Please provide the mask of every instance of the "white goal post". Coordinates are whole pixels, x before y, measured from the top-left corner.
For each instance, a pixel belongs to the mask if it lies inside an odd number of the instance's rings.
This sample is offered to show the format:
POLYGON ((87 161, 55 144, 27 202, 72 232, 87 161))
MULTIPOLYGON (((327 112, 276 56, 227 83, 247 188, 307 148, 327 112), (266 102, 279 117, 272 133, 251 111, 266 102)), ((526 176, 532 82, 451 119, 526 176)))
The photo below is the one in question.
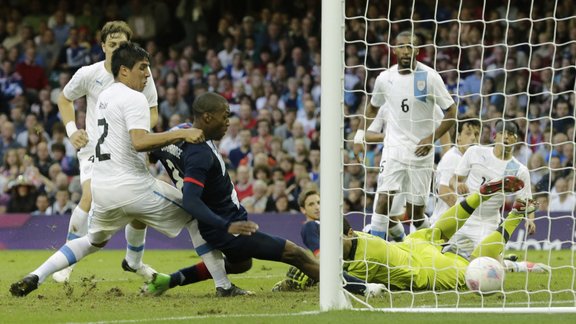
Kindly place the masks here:
MULTIPOLYGON (((504 289, 494 296, 478 296, 464 288, 448 291, 388 290, 384 297, 370 298, 350 294, 343 289, 342 216, 360 215, 364 225, 369 224, 374 186, 368 186, 368 175, 378 171, 378 163, 368 162, 368 153, 363 164, 364 182, 360 188, 345 183, 346 168, 354 164, 347 146, 358 126, 352 122, 361 118, 369 99, 375 75, 393 65, 393 41, 398 32, 407 28, 422 37, 418 47, 423 54, 423 62, 438 72, 444 80, 455 77, 455 82, 449 90, 460 110, 460 115, 478 119, 485 131, 482 144, 489 145, 496 121, 503 119, 516 121, 521 131, 517 156, 534 177, 549 175, 547 188, 539 190, 538 198, 551 204, 553 195, 561 194, 554 185, 556 173, 568 183, 566 193, 575 197, 576 163, 574 126, 568 126, 576 120, 576 4, 571 1, 503 0, 454 1, 436 0, 322 0, 321 35, 321 176, 320 307, 321 311, 341 309, 374 310, 387 312, 534 313, 576 312, 576 206, 572 211, 552 212, 548 209, 537 213, 538 236, 528 236, 522 223, 506 246, 522 260, 535 259, 551 267, 549 274, 517 273, 507 274, 504 289), (344 212, 344 200, 351 191, 361 191, 362 210, 344 212), (477 92, 463 91, 463 80, 478 70, 481 75, 477 92), (346 75, 350 70, 360 71, 356 75, 360 81, 351 88, 346 75), (530 158, 535 151, 544 156, 544 165, 533 165, 530 158), (355 109, 351 109, 346 95, 358 93, 355 109), (558 102, 568 102, 568 112, 562 115, 557 108, 558 102), (534 135, 529 126, 537 121, 543 133, 534 135), (346 61, 347 55, 361 57, 357 60, 346 61), (562 156, 560 167, 551 161, 562 156), (353 33, 346 29, 351 26, 357 29, 353 33), (349 54, 347 45, 355 47, 349 54), (540 136, 536 143, 531 135, 540 136), (515 80, 526 79, 524 84, 515 80), (421 10, 426 4, 428 12, 421 10)), ((375 150, 375 145, 365 145, 365 151, 375 150)))

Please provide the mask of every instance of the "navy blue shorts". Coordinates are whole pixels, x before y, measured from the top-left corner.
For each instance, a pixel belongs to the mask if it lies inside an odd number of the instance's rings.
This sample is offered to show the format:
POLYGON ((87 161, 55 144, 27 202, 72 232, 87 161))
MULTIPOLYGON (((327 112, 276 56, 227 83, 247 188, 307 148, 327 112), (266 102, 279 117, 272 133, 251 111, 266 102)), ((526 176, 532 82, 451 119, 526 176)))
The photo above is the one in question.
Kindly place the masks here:
POLYGON ((211 247, 220 250, 226 257, 232 263, 243 261, 253 258, 264 260, 276 261, 280 261, 286 244, 286 239, 271 235, 258 231, 250 236, 239 235, 235 236, 219 229, 201 229, 201 234, 211 247))

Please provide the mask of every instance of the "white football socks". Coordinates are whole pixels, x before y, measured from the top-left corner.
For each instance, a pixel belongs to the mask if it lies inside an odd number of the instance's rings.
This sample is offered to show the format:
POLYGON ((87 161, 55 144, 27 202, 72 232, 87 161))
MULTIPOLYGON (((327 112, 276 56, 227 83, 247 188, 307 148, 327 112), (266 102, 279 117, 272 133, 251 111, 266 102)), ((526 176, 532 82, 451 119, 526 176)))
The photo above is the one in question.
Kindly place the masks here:
POLYGON ((194 247, 201 258, 212 277, 216 287, 221 287, 225 289, 229 289, 232 285, 227 275, 225 267, 225 261, 221 252, 217 250, 211 250, 207 242, 202 237, 199 231, 197 220, 192 220, 186 227, 190 235, 194 247))
POLYGON ((372 214, 371 223, 371 234, 375 236, 382 237, 380 238, 386 239, 388 230, 389 222, 389 218, 387 215, 381 214, 375 212, 372 214))
POLYGON ((131 268, 135 270, 139 269, 142 265, 142 261, 145 247, 146 228, 142 229, 137 229, 128 224, 125 228, 125 236, 127 243, 126 254, 125 258, 128 264, 131 268))
POLYGON ((39 284, 45 281, 46 277, 57 271, 61 270, 76 263, 87 255, 100 250, 100 248, 94 247, 90 242, 87 236, 82 237, 68 242, 50 257, 38 268, 35 271, 31 272, 39 277, 39 284))

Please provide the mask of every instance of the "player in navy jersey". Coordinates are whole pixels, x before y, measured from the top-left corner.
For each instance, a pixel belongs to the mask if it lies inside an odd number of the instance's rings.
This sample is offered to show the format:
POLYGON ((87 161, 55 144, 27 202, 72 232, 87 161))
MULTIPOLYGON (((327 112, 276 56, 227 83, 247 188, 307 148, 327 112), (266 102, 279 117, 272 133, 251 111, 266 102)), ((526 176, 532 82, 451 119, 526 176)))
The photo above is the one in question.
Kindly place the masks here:
MULTIPOLYGON (((182 168, 183 163, 181 158, 182 156, 184 142, 180 142, 163 147, 150 153, 149 158, 152 163, 161 162, 167 173, 175 185, 179 190, 183 190, 184 176, 184 172, 182 168)), ((174 284, 182 286, 205 280, 210 278, 210 273, 206 271, 202 271, 202 263, 182 269, 172 275, 178 280, 174 284)), ((254 293, 240 288, 233 284, 228 288, 222 286, 217 284, 217 296, 222 297, 231 297, 241 295, 250 295, 254 293)), ((166 289, 157 288, 155 284, 147 283, 143 289, 144 293, 152 295, 161 295, 166 289)), ((225 262, 226 273, 240 273, 249 270, 236 266, 225 262)), ((171 279, 167 275, 161 274, 154 274, 152 282, 167 282, 171 279)), ((196 252, 201 256, 213 249, 207 245, 196 247, 196 252)), ((192 128, 192 123, 182 123, 172 128, 171 131, 181 129, 187 129, 192 128)))
MULTIPOLYGON (((212 93, 205 93, 197 98, 193 105, 194 127, 202 130, 207 141, 196 145, 182 144, 178 168, 185 172, 182 180, 184 196, 183 200, 184 208, 199 221, 199 228, 202 236, 207 242, 207 248, 218 249, 226 256, 228 264, 238 269, 249 270, 252 264, 252 258, 283 262, 295 266, 317 281, 319 277, 319 262, 312 254, 290 241, 258 231, 258 225, 247 219, 247 212, 240 204, 222 158, 213 142, 222 138, 226 132, 229 124, 230 107, 222 96, 212 93)), ((148 286, 153 286, 156 294, 181 284, 175 273, 171 276, 158 274, 148 286)))

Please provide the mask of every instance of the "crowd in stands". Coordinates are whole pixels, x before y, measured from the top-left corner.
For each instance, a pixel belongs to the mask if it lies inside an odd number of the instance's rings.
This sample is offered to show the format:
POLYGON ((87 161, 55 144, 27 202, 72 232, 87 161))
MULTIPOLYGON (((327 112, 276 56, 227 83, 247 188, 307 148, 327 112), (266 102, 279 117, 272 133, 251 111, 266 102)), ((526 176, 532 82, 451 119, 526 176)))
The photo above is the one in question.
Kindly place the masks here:
MULTIPOLYGON (((159 123, 153 129, 160 132, 191 119, 190 109, 195 97, 206 91, 218 92, 228 100, 233 113, 228 133, 220 143, 220 151, 226 159, 240 199, 249 212, 296 212, 298 207, 295 199, 302 190, 320 184, 320 0, 228 1, 207 0, 123 1, 21 1, 0 1, 0 212, 33 212, 37 214, 66 214, 73 209, 81 193, 75 149, 68 140, 55 103, 60 92, 79 67, 104 59, 100 44, 99 30, 105 21, 126 20, 134 32, 133 40, 141 44, 152 56, 151 69, 158 93, 159 123)), ((351 140, 360 123, 355 114, 361 113, 377 74, 395 62, 387 44, 398 31, 407 27, 406 23, 354 18, 367 14, 368 18, 413 19, 438 19, 438 24, 414 22, 414 26, 424 45, 420 50, 419 60, 437 69, 457 101, 460 116, 481 118, 484 124, 482 143, 489 144, 493 121, 503 117, 515 120, 525 133, 514 154, 531 169, 534 189, 545 208, 574 208, 574 124, 576 37, 576 19, 546 19, 531 23, 528 19, 531 12, 547 12, 553 9, 548 3, 534 3, 540 10, 530 10, 520 2, 509 8, 507 17, 514 22, 505 23, 507 8, 496 1, 485 14, 483 24, 481 1, 473 1, 459 12, 457 5, 439 9, 435 17, 434 1, 423 1, 412 18, 406 4, 397 4, 392 11, 372 0, 367 8, 364 0, 347 0, 345 37, 347 41, 364 40, 369 43, 347 42, 345 50, 345 137, 351 140)), ((366 168, 354 162, 351 155, 346 155, 344 173, 345 211, 370 211, 372 195, 365 195, 360 188, 373 192, 376 186, 380 146, 370 145, 366 155, 369 161, 366 168)), ((78 129, 84 126, 86 102, 78 99, 75 103, 78 129)), ((565 0, 556 15, 576 15, 576 6, 565 0)), ((150 165, 154 174, 169 181, 165 171, 157 165, 150 165)))

